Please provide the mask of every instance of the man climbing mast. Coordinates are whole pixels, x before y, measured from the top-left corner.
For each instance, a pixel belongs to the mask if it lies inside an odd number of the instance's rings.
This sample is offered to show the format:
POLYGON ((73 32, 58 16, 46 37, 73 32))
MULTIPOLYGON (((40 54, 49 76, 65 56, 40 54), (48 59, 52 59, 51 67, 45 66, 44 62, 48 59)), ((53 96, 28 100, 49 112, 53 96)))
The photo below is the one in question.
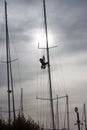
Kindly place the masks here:
POLYGON ((43 57, 39 59, 39 60, 41 64, 41 69, 45 69, 47 64, 49 63, 47 62, 45 62, 45 58, 43 54, 43 57))

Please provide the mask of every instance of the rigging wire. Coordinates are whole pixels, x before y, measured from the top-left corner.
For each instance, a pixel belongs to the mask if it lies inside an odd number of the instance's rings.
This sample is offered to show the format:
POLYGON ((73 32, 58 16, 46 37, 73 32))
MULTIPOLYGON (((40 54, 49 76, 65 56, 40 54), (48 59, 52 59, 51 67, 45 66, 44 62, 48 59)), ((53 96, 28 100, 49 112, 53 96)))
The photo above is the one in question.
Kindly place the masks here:
MULTIPOLYGON (((64 76, 63 76, 63 67, 61 63, 61 60, 60 60, 61 59, 59 54, 59 59, 58 59, 56 57, 57 61, 59 61, 60 63, 59 67, 61 69, 62 80, 61 79, 56 79, 58 81, 58 86, 60 81, 61 86, 65 87, 65 81, 64 81, 64 76), (59 81, 59 80, 61 80, 59 81)), ((57 84, 56 87, 53 88, 53 95, 55 95, 59 93, 59 90, 58 89, 59 89, 59 87, 57 87, 57 84), (56 87, 57 87, 57 88, 56 87), (56 91, 57 90, 57 91, 56 91)), ((55 77, 55 74, 53 74, 53 72, 52 72, 52 79, 55 77)), ((65 93, 66 93, 66 91, 65 88, 63 88, 63 92, 65 90, 65 93)), ((45 49, 43 50, 43 55, 45 53, 45 49)), ((53 55, 52 58, 55 59, 55 56, 53 55)), ((55 86, 55 83, 53 83, 53 86, 55 86)), ((55 68, 52 68, 53 70, 55 70, 55 68)), ((58 76, 56 76, 57 78, 58 76)), ((52 67, 52 66, 51 66, 52 67)), ((44 114, 43 115, 44 115, 44 114)))
MULTIPOLYGON (((7 92, 7 88, 5 87, 6 85, 6 80, 5 82, 6 78, 5 76, 6 70, 5 72, 6 68, 5 70, 6 64, 2 62, 5 61, 5 54, 2 52, 5 52, 5 43, 4 45, 5 41, 5 36, 2 34, 5 34, 5 27, 3 23, 4 22, 1 22, 0 27, 0 94, 1 92, 0 97, 0 103, 1 111, 4 109, 2 108, 6 108, 7 110, 7 108, 3 106, 6 105, 2 102, 5 102, 7 99, 6 95, 7 97, 7 95, 3 93, 7 92)), ((2 16, 2 21, 4 21, 4 15, 1 10, 2 16)), ((2 111, 1 113, 1 114, 3 118, 7 115, 4 113, 2 114, 2 111)))
MULTIPOLYGON (((0 42, 2 42, 0 45, 1 46, 0 48, 2 51, 0 51, 1 52, 0 60, 3 61, 4 59, 3 59, 3 53, 2 52, 6 52, 6 51, 4 51, 5 49, 3 50, 3 48, 5 48, 5 45, 3 44, 3 39, 5 44, 5 43, 4 37, 5 38, 4 35, 2 35, 2 33, 5 34, 5 30, 4 31, 1 31, 1 37, 0 37, 0 42), (3 36, 3 37, 2 36, 3 36), (3 45, 4 45, 4 46, 3 45), (1 48, 2 48, 2 49, 1 48)), ((3 30, 3 26, 4 26, 4 24, 2 24, 3 25, 1 30, 3 30)), ((2 63, 0 62, 0 65, 2 65, 2 63)), ((13 51, 11 51, 11 55, 13 51)), ((17 55, 17 53, 15 53, 17 55)), ((5 58, 6 61, 6 58, 5 58)), ((6 66, 4 65, 4 66, 6 66)), ((2 86, 4 86, 2 85, 2 86)), ((10 32, 9 33, 10 33, 10 32)), ((12 49, 12 48, 11 49, 12 49)), ((5 54, 4 55, 5 55, 5 54)), ((0 67, 1 68, 1 67, 0 67)), ((2 73, 3 74, 3 73, 2 73)), ((0 78, 1 79, 1 78, 0 78)), ((3 78, 2 78, 3 79, 3 78)), ((5 80, 5 79, 4 79, 5 80)), ((7 99, 7 98, 6 98, 7 99)))
MULTIPOLYGON (((15 75, 14 79, 15 83, 14 81, 14 87, 15 85, 14 89, 15 93, 15 97, 18 97, 17 102, 19 102, 19 105, 20 103, 20 97, 22 96, 19 97, 19 90, 20 91, 22 87, 21 86, 21 78, 20 69, 20 65, 18 55, 18 53, 16 49, 15 42, 15 37, 14 33, 15 35, 15 31, 13 28, 12 31, 9 24, 9 32, 11 32, 10 35, 11 51, 11 56, 13 53, 13 60, 14 58, 17 59, 13 64, 12 63, 14 71, 16 67, 16 71, 13 72, 17 72, 13 74, 15 74, 14 77, 15 75), (19 99, 19 101, 18 100, 19 99)), ((21 105, 17 106, 19 109, 19 107, 21 105)), ((21 92, 20 94, 21 95, 21 92)))
MULTIPOLYGON (((60 89, 62 85, 63 90, 61 92, 62 94, 64 91, 64 95, 68 93, 67 92, 65 82, 64 73, 63 68, 64 70, 62 63, 61 54, 60 56, 59 45, 58 47, 58 52, 57 50, 55 54, 54 56, 53 54, 52 58, 55 59, 55 55, 56 55, 56 61, 59 61, 54 63, 56 64, 59 63, 59 71, 60 75, 61 77, 58 76, 59 74, 55 74, 58 75, 55 77, 59 78, 57 79, 57 83, 59 87, 55 88, 56 91, 57 89, 58 94, 60 94, 59 90, 60 91, 59 89, 60 89)), ((57 70, 58 68, 58 66, 57 68, 55 64, 55 68, 53 67, 54 72, 56 67, 57 70)), ((56 33, 51 33, 54 34, 56 33)), ((55 75, 52 76, 54 77, 55 75)), ((51 29, 51 27, 49 28, 51 29)), ((53 31, 51 31, 51 32, 52 32, 53 31)), ((53 52, 54 52, 54 51, 53 50, 53 52)), ((51 54, 52 54, 52 53, 51 52, 51 54)), ((53 71, 52 70, 52 72, 53 72, 53 71)), ((54 86, 55 86, 55 85, 54 84, 54 86)))
MULTIPOLYGON (((47 87, 46 83, 47 85, 46 80, 46 76, 47 78, 46 73, 47 72, 43 70, 42 71, 40 67, 41 76, 40 74, 41 77, 39 82, 40 82, 39 85, 41 87, 40 90, 41 94, 38 95, 43 98, 45 95, 45 99, 47 96, 47 91, 46 93, 47 87)), ((41 118, 40 116, 41 120, 40 118, 41 125, 42 123, 44 127, 46 122, 47 122, 45 118, 47 117, 45 117, 46 113, 45 115, 46 111, 47 108, 46 107, 47 102, 46 104, 47 101, 45 102, 41 100, 42 101, 39 101, 41 105, 40 110, 41 110, 40 113, 41 118)), ((44 26, 43 22, 44 24, 43 19, 44 14, 43 13, 43 9, 42 11, 42 22, 41 27, 42 25, 41 30, 43 38, 44 36, 45 30, 43 29, 44 27, 44 26)), ((42 49, 41 52, 42 53, 41 56, 42 58, 43 54, 46 58, 46 50, 45 49, 42 49)), ((47 47, 46 46, 44 42, 43 47, 43 48, 47 47)))
MULTIPOLYGON (((48 26, 50 31, 53 36, 53 42, 52 40, 53 44, 52 42, 53 46, 55 43, 59 45, 58 46, 55 52, 52 50, 51 54, 52 52, 55 54, 52 54, 52 58, 55 59, 56 57, 56 61, 55 62, 54 60, 55 64, 59 64, 59 69, 61 72, 62 79, 59 81, 62 83, 63 91, 65 91, 65 95, 67 92, 65 82, 64 73, 63 69, 65 69, 63 67, 61 54, 59 48, 60 50, 60 46, 59 42, 61 41, 56 41, 56 39, 55 35, 57 34, 58 35, 56 31, 55 33, 54 25, 55 27, 54 23, 52 23, 51 17, 52 17, 50 12, 49 14, 49 8, 48 11, 49 16, 47 20, 48 20, 48 26)), ((55 67, 56 67, 56 66, 55 65, 55 67)), ((55 69, 55 68, 54 67, 54 69, 55 69)), ((58 69, 58 68, 57 67, 57 69, 58 69)))
MULTIPOLYGON (((60 128, 63 128, 63 120, 64 122, 63 118, 62 114, 63 116, 62 109, 63 108, 58 109, 60 110, 59 113, 59 124, 60 128)), ((59 106, 61 106, 60 101, 59 102, 59 106)))

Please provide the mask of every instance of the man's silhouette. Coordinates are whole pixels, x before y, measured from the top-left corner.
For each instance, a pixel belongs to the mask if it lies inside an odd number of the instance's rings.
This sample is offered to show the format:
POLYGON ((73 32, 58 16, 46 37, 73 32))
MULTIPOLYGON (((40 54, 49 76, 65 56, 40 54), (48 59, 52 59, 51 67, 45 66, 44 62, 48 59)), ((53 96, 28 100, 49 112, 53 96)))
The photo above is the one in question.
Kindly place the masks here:
POLYGON ((43 55, 43 57, 39 59, 39 60, 41 64, 41 69, 45 69, 47 64, 49 63, 47 62, 45 62, 45 57, 43 55))

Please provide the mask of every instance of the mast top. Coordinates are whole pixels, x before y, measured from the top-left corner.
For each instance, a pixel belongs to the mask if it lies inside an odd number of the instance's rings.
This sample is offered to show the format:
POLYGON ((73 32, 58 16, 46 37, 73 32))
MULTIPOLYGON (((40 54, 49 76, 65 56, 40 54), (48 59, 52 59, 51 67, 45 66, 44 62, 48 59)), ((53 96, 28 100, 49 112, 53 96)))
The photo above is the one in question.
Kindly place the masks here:
POLYGON ((6 0, 4 2, 7 6, 7 1, 6 0))

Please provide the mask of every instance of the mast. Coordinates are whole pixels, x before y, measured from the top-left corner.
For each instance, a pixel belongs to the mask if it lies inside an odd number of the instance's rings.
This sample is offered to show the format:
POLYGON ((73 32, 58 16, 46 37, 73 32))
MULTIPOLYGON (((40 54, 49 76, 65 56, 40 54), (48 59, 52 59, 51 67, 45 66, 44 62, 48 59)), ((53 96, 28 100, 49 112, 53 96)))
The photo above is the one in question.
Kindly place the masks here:
POLYGON ((53 99, 52 90, 51 77, 50 64, 49 50, 48 41, 48 37, 47 24, 46 13, 46 9, 45 0, 43 0, 44 14, 44 21, 45 27, 46 41, 46 46, 47 54, 48 68, 49 82, 50 96, 51 108, 52 122, 52 126, 54 130, 55 128, 54 120, 54 116, 53 103, 53 99))
POLYGON ((77 116, 77 120, 75 124, 76 125, 78 125, 78 130, 80 130, 80 122, 78 109, 79 108, 75 107, 75 111, 77 116))
POLYGON ((59 110, 58 99, 58 94, 57 96, 57 129, 59 130, 59 110))
POLYGON ((87 130, 86 118, 86 113, 85 102, 84 104, 84 118, 85 126, 85 130, 87 130))
POLYGON ((8 116, 9 126, 10 124, 11 119, 11 115, 10 110, 11 112, 10 103, 10 93, 11 93, 9 79, 9 48, 8 50, 9 46, 9 40, 8 29, 7 16, 7 2, 5 0, 5 18, 6 32, 6 47, 7 61, 7 81, 8 91, 7 89, 8 95, 8 116))
POLYGON ((20 104, 21 108, 21 116, 23 116, 23 88, 21 88, 21 100, 20 104))
MULTIPOLYGON (((14 95, 13 82, 12 70, 11 61, 11 55, 10 57, 10 64, 9 62, 10 66, 10 73, 11 83, 12 93, 12 97, 13 109, 13 114, 14 122, 16 117, 15 112, 15 108, 14 95)), ((10 47, 9 49, 9 55, 10 53, 10 47)))
POLYGON ((12 71, 11 60, 10 50, 9 39, 8 27, 7 14, 7 3, 5 0, 5 19, 6 33, 6 49, 7 63, 7 81, 8 91, 7 89, 8 95, 8 116, 9 126, 11 122, 11 112, 10 114, 11 110, 11 104, 10 95, 12 91, 12 96, 13 110, 13 116, 15 121, 15 109, 14 96, 13 83, 12 71), (11 84, 11 89, 10 87, 11 84))
POLYGON ((66 99, 67 111, 67 122, 68 130, 69 130, 69 106, 68 99, 68 95, 66 95, 66 99))

